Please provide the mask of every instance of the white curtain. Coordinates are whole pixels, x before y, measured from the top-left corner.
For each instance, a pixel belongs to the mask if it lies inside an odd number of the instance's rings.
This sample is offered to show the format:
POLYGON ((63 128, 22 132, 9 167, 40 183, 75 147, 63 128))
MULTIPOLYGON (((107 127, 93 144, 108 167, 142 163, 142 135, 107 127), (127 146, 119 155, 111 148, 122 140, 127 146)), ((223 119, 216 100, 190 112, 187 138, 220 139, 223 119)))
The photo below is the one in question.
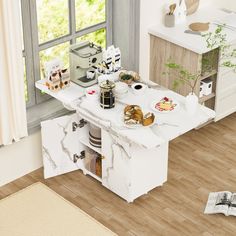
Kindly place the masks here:
POLYGON ((10 144, 14 141, 17 142, 23 137, 27 136, 26 106, 24 96, 24 74, 23 70, 22 47, 21 22, 19 0, 0 0, 0 145, 6 145, 10 144))

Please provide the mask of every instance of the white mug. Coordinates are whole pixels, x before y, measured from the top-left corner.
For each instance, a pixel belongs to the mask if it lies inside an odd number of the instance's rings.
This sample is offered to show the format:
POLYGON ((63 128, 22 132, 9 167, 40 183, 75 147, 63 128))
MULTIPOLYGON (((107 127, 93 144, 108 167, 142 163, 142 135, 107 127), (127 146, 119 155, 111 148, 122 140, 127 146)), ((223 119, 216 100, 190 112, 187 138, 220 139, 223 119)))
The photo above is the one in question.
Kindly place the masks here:
POLYGON ((87 78, 88 79, 93 79, 95 75, 95 72, 93 71, 88 71, 86 72, 87 78))
POLYGON ((133 83, 131 87, 133 92, 133 93, 139 95, 143 94, 147 87, 148 86, 142 83, 134 83, 134 85, 133 83))

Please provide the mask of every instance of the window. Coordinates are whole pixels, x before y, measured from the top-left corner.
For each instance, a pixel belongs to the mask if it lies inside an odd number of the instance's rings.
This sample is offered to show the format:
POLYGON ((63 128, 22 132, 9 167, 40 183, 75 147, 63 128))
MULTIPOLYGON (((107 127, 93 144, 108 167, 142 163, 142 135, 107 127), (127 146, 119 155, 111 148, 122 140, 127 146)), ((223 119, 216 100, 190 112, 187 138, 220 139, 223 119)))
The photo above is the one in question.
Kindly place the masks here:
POLYGON ((112 0, 21 0, 22 17, 24 41, 24 46, 23 55, 25 63, 25 91, 27 106, 30 107, 45 101, 49 99, 49 96, 43 94, 34 87, 35 81, 45 78, 44 64, 57 56, 63 60, 65 67, 69 67, 69 48, 71 44, 86 40, 92 41, 104 47, 112 44, 111 18, 112 0))

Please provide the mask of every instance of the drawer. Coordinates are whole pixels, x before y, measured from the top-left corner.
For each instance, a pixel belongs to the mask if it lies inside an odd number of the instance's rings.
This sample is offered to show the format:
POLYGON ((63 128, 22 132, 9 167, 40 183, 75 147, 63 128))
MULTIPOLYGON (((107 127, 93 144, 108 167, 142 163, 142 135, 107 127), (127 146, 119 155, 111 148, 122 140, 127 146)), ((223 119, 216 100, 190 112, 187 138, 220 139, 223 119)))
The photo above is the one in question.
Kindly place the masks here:
POLYGON ((224 93, 224 91, 228 90, 228 89, 233 87, 236 86, 236 71, 235 71, 232 69, 231 68, 228 72, 222 75, 223 74, 219 74, 218 78, 217 87, 218 94, 224 93))

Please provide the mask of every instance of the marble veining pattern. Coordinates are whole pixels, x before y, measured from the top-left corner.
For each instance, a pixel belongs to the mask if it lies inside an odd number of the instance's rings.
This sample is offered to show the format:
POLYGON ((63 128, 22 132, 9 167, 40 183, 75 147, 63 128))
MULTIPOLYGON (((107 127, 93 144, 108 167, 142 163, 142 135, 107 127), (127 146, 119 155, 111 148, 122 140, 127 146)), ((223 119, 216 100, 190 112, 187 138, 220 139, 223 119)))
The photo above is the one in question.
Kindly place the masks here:
POLYGON ((44 174, 45 178, 56 176, 62 174, 79 169, 79 164, 73 162, 73 154, 79 154, 80 152, 78 142, 78 131, 72 132, 72 121, 78 122, 78 118, 76 114, 75 115, 67 116, 62 117, 51 120, 46 121, 41 123, 42 140, 43 152, 44 174))

